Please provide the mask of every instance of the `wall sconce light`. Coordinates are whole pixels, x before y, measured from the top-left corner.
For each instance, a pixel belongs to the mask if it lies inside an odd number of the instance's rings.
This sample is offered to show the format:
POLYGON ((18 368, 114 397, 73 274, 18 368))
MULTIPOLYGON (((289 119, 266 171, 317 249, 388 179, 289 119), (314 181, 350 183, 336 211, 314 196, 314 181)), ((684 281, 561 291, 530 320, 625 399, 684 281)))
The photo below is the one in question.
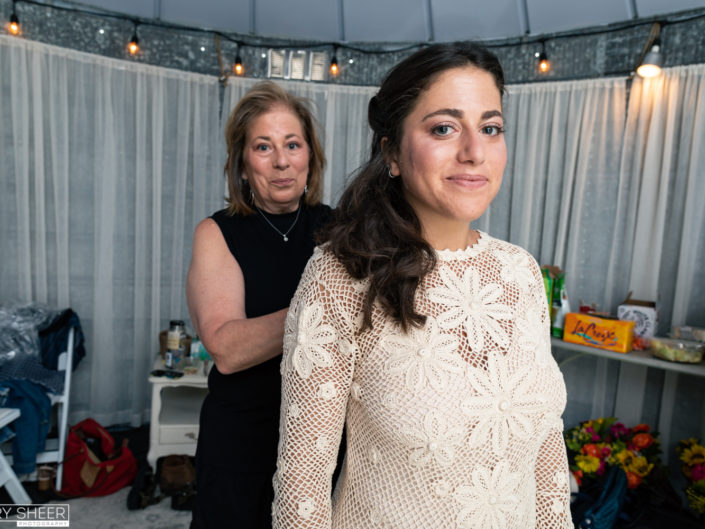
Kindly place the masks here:
POLYGON ((653 25, 648 39, 640 58, 639 65, 636 70, 636 73, 643 78, 648 78, 655 77, 661 74, 661 67, 663 63, 663 57, 661 53, 661 43, 660 36, 661 24, 657 22, 653 25))

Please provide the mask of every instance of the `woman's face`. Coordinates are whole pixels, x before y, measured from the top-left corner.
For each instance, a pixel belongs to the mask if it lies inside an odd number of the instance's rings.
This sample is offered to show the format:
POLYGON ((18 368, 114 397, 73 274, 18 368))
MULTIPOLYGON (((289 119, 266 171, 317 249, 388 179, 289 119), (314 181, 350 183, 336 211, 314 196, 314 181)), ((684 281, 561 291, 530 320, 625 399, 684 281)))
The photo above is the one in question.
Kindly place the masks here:
POLYGON ((260 208, 271 213, 284 213, 296 210, 307 181, 310 152, 299 118, 287 106, 277 105, 255 119, 249 126, 243 154, 244 170, 243 179, 248 180, 255 197, 255 204, 260 208))
POLYGON ((449 221, 468 224, 482 215, 498 192, 507 158, 503 127, 501 96, 491 73, 471 66, 446 70, 419 96, 414 109, 404 120, 398 153, 388 158, 392 173, 401 177, 406 198, 413 208, 426 232, 449 225, 449 221))

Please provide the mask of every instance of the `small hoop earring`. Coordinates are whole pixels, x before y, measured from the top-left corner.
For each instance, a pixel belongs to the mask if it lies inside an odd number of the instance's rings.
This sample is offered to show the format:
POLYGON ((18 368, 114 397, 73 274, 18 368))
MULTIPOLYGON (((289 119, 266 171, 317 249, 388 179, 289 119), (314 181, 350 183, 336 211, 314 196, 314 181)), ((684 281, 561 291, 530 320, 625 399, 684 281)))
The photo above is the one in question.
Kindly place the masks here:
POLYGON ((306 184, 304 188, 304 197, 307 194, 308 190, 308 185, 306 184))
POLYGON ((253 204, 254 204, 255 200, 255 196, 253 191, 251 187, 250 189, 250 199, 253 204))
POLYGON ((393 179, 399 176, 400 175, 396 175, 392 174, 390 166, 387 166, 388 172, 388 174, 389 178, 393 179))

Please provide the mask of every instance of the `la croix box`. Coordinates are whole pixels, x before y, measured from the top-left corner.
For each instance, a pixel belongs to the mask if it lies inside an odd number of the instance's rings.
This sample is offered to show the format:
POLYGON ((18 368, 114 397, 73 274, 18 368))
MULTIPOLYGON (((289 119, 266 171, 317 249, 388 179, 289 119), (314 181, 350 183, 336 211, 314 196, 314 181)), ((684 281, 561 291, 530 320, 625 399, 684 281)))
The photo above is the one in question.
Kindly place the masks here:
POLYGON ((621 353, 626 353, 632 350, 635 322, 600 317, 582 313, 567 313, 565 319, 563 341, 610 350, 621 353))

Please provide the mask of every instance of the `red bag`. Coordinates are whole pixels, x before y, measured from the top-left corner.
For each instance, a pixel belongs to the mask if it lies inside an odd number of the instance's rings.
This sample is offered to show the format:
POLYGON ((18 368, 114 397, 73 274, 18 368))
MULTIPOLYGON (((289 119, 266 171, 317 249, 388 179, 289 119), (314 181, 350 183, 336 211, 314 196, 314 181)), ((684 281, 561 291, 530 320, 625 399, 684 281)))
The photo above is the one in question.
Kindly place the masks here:
POLYGON ((71 427, 67 438, 66 455, 63 465, 63 483, 61 494, 68 496, 102 496, 110 494, 132 483, 137 471, 137 464, 134 456, 128 447, 126 438, 121 446, 116 451, 114 439, 107 430, 94 420, 88 418, 71 427), (100 449, 106 457, 102 461, 90 447, 89 443, 99 443, 100 449))

